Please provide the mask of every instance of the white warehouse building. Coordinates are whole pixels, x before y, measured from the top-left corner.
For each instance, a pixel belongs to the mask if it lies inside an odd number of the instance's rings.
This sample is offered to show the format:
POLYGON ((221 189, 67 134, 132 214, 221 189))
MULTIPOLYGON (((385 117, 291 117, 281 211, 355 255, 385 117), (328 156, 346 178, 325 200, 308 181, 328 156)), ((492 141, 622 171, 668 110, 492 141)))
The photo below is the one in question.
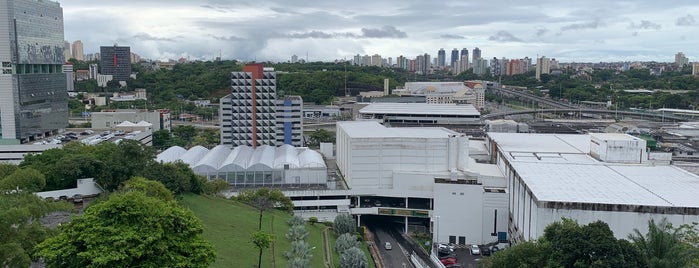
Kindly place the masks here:
POLYGON ((472 149, 477 153, 486 154, 483 141, 470 143, 467 137, 445 128, 388 128, 374 121, 337 122, 337 165, 349 188, 349 192, 357 201, 358 206, 349 211, 358 216, 360 223, 362 215, 381 215, 403 217, 407 232, 409 223, 427 219, 434 233, 434 242, 450 242, 458 244, 482 244, 496 241, 499 233, 505 234, 507 229, 507 195, 505 190, 506 184, 503 176, 495 165, 477 163, 469 155, 472 149), (385 202, 368 204, 363 200, 379 198, 385 202), (400 200, 396 203, 387 203, 386 200, 400 200))
POLYGON ((200 146, 195 146, 188 150, 177 146, 171 147, 156 156, 158 162, 170 163, 180 161, 190 166, 195 174, 205 176, 210 180, 219 178, 225 180, 234 187, 241 187, 262 186, 273 187, 303 185, 314 185, 334 187, 335 183, 328 183, 327 169, 322 154, 307 148, 298 148, 288 145, 277 147, 266 145, 259 146, 254 149, 248 146, 238 146, 232 149, 227 145, 218 145, 210 150, 200 146))
POLYGON ((509 201, 509 231, 511 239, 515 242, 532 240, 542 236, 546 226, 565 217, 574 219, 583 225, 598 220, 608 223, 617 238, 625 238, 636 229, 646 233, 648 220, 653 219, 657 222, 665 218, 675 226, 699 221, 699 177, 670 164, 670 155, 663 153, 648 153, 644 140, 625 134, 594 133, 586 135, 490 133, 486 143, 492 159, 507 178, 509 201))

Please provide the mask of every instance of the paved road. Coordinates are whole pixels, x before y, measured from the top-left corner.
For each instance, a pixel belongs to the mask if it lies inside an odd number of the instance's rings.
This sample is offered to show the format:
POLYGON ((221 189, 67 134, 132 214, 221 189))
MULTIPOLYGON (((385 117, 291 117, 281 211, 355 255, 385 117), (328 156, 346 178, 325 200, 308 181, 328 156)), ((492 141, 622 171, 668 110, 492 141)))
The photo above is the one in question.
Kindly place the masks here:
POLYGON ((388 231, 379 227, 377 227, 373 230, 374 234, 374 238, 384 262, 384 267, 389 268, 412 268, 412 265, 409 260, 404 253, 402 247, 398 243, 391 235, 388 231), (386 250, 384 246, 385 242, 390 242, 392 246, 392 250, 386 250))

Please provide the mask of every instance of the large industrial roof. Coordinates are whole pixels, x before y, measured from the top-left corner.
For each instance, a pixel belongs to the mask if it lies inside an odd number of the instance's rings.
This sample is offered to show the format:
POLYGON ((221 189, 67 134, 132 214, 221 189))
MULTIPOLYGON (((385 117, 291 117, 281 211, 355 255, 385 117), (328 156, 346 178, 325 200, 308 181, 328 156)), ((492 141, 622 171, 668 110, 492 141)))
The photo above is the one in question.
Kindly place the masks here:
POLYGON ((438 115, 461 116, 480 116, 479 112, 473 105, 467 104, 437 104, 415 103, 372 103, 358 111, 361 114, 391 114, 414 115, 438 115))
POLYGON ((572 203, 615 204, 666 207, 686 207, 699 208, 699 199, 696 195, 699 191, 699 177, 673 165, 655 165, 611 163, 594 160, 589 154, 590 135, 489 133, 490 138, 495 141, 516 172, 531 191, 538 201, 572 203))
POLYGON ((251 170, 260 170, 283 169, 287 166, 289 169, 310 168, 326 168, 325 163, 320 153, 306 148, 298 148, 288 145, 283 145, 279 147, 274 147, 266 145, 260 146, 255 149, 248 146, 238 146, 231 150, 229 146, 223 145, 219 145, 210 150, 200 146, 196 146, 188 150, 176 146, 168 148, 157 156, 157 161, 162 162, 172 162, 181 161, 187 164, 196 171, 205 173, 218 172, 231 172, 251 170))
POLYGON ((519 133, 491 133, 487 134, 496 142, 502 151, 512 152, 561 153, 576 153, 587 154, 590 150, 590 136, 586 135, 566 134, 541 134, 519 133))
POLYGON ((445 128, 438 127, 430 128, 426 127, 416 128, 402 128, 394 127, 388 128, 375 121, 346 121, 342 122, 337 122, 338 127, 343 129, 351 138, 447 138, 451 135, 457 135, 458 133, 445 128))

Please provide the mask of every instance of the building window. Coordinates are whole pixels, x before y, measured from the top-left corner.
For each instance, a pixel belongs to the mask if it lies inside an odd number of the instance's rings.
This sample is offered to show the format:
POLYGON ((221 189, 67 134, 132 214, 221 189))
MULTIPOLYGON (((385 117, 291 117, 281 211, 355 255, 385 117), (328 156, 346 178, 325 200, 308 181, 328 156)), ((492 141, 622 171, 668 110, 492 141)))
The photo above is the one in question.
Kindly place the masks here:
POLYGON ((456 236, 449 236, 449 243, 456 244, 457 240, 456 242, 456 236))

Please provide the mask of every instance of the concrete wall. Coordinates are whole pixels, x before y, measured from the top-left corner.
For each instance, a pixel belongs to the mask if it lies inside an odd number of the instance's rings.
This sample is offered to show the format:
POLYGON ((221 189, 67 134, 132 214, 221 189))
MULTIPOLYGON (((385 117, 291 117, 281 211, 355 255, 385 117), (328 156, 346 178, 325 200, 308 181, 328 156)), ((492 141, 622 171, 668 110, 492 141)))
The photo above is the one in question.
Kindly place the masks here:
POLYGON ((57 199, 61 196, 72 197, 76 194, 80 194, 84 196, 90 196, 99 194, 103 192, 97 185, 92 178, 86 179, 77 179, 77 188, 43 192, 36 192, 37 195, 43 198, 52 198, 57 199))
POLYGON ((483 185, 452 184, 436 183, 434 187, 434 195, 433 230, 435 234, 435 242, 450 242, 449 237, 453 235, 459 244, 459 237, 465 238, 465 244, 479 244, 483 243, 483 185))
POLYGON ((337 150, 338 166, 351 188, 392 188, 394 184, 393 170, 405 171, 434 172, 444 172, 448 170, 447 139, 405 138, 389 138, 351 139, 340 130, 338 130, 338 145, 337 150))

